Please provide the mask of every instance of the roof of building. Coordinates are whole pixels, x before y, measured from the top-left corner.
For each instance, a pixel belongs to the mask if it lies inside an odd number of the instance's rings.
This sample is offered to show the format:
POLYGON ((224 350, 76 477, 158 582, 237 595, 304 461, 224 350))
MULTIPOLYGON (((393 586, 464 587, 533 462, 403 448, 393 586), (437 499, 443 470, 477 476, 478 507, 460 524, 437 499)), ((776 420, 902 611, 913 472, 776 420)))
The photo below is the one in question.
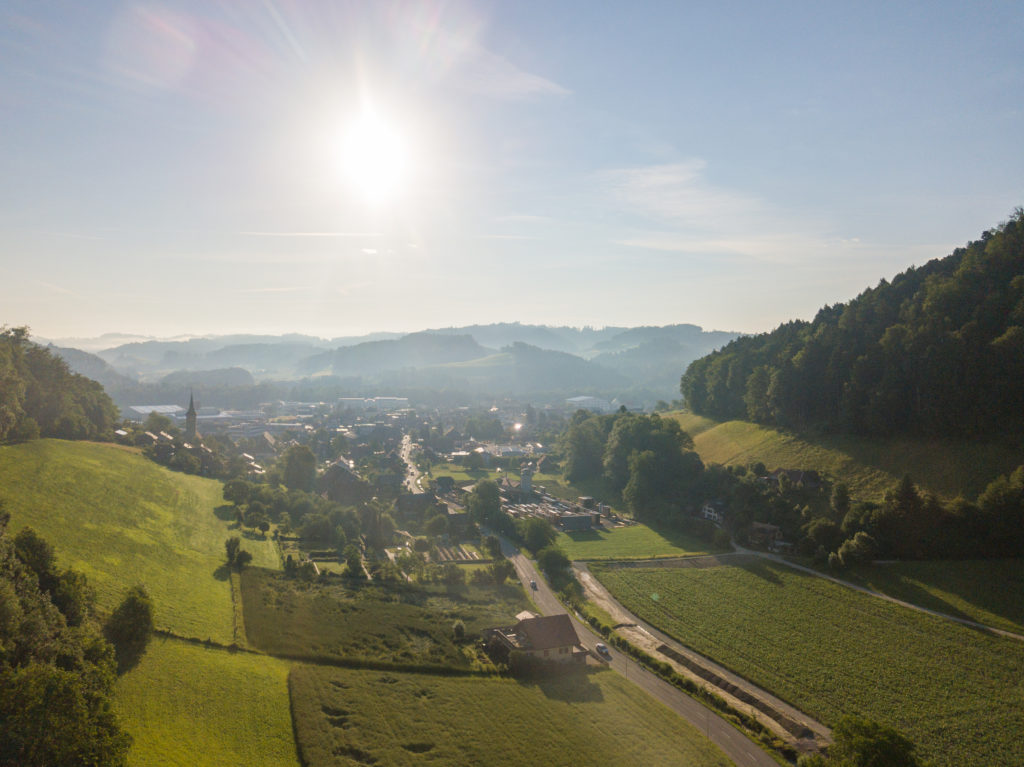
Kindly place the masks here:
POLYGON ((515 633, 522 638, 521 643, 533 650, 541 650, 567 646, 574 646, 579 644, 579 639, 568 615, 564 613, 558 615, 537 617, 520 620, 514 628, 515 633))

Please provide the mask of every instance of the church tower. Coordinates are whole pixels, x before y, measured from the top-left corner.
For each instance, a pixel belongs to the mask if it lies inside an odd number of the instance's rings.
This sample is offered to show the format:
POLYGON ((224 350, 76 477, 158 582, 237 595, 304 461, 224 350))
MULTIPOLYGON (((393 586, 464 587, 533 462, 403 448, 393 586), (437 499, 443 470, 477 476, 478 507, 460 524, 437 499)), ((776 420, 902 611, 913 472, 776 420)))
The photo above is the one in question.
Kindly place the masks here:
POLYGON ((197 414, 194 405, 194 398, 192 393, 190 391, 190 401, 186 416, 186 439, 194 442, 197 438, 196 424, 197 418, 197 414))

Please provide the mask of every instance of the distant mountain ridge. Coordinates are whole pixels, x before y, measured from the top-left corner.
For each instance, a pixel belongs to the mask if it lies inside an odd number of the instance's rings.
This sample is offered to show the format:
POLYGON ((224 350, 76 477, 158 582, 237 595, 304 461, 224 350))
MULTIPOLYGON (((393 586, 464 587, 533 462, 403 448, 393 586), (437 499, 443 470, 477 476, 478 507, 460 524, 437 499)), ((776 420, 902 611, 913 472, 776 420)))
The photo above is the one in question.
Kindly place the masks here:
POLYGON ((467 392, 482 396, 517 396, 542 393, 552 398, 582 393, 627 397, 643 405, 674 397, 680 375, 690 361, 738 336, 734 333, 706 331, 692 324, 630 328, 613 326, 598 329, 524 324, 516 322, 435 329, 405 334, 384 332, 329 340, 296 333, 279 336, 247 334, 185 338, 135 340, 91 354, 68 348, 60 351, 71 366, 103 381, 118 402, 141 395, 139 386, 151 397, 173 385, 214 385, 218 397, 226 396, 224 387, 232 380, 243 380, 237 372, 227 377, 221 371, 240 368, 251 374, 259 386, 301 380, 338 381, 341 388, 385 386, 467 392))

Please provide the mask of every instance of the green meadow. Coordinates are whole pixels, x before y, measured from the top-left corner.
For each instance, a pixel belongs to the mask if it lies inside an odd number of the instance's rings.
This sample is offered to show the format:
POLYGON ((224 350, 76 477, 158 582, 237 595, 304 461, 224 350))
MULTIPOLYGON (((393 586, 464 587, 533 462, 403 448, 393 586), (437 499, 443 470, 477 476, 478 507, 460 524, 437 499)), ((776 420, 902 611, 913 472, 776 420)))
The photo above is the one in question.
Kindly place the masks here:
MULTIPOLYGON (((220 482, 170 471, 151 462, 135 451, 113 445, 55 440, 40 440, 13 446, 0 446, 0 472, 5 486, 0 492, 11 515, 10 529, 15 532, 26 526, 32 527, 54 547, 60 567, 70 566, 86 575, 97 593, 98 605, 105 610, 114 609, 129 586, 143 583, 154 601, 156 626, 186 636, 231 643, 234 637, 231 588, 227 572, 223 567, 225 538, 240 533, 216 515, 215 509, 223 503, 220 482)), ((253 554, 253 565, 272 568, 281 566, 272 541, 245 537, 242 546, 253 554)))
POLYGON ((138 665, 117 681, 115 708, 124 728, 134 737, 128 760, 133 766, 164 765, 191 767, 198 765, 262 765, 297 767, 298 762, 289 707, 288 674, 289 664, 266 656, 207 647, 171 638, 154 637, 138 665))
POLYGON ((707 542, 677 531, 657 531, 643 524, 637 524, 617 528, 564 533, 558 535, 556 544, 563 549, 571 560, 638 559, 687 556, 705 554, 717 551, 707 542))
POLYGON ((826 723, 834 725, 843 714, 857 714, 895 726, 916 743, 927 762, 938 765, 989 764, 1024 764, 1024 743, 1020 736, 1024 713, 1024 644, 898 606, 773 562, 749 557, 738 565, 709 568, 641 569, 594 565, 591 570, 632 611, 699 652, 705 654, 826 723))
POLYGON ((840 435, 801 435, 743 421, 716 422, 705 417, 674 412, 666 417, 674 417, 693 439, 696 450, 704 462, 727 465, 763 462, 768 469, 783 468, 814 469, 833 479, 846 482, 855 498, 880 501, 902 476, 909 474, 918 485, 943 497, 975 497, 997 476, 1011 472, 1024 462, 1024 450, 999 444, 962 441, 915 439, 878 439, 840 435))
POLYGON ((586 765, 590 767, 618 767, 622 765, 679 765, 706 767, 730 765, 730 761, 695 728, 610 670, 575 674, 538 682, 522 682, 496 677, 459 677, 342 669, 301 665, 294 668, 289 681, 296 718, 297 739, 305 763, 311 767, 372 764, 412 767, 426 762, 454 767, 504 767, 508 765, 586 765))

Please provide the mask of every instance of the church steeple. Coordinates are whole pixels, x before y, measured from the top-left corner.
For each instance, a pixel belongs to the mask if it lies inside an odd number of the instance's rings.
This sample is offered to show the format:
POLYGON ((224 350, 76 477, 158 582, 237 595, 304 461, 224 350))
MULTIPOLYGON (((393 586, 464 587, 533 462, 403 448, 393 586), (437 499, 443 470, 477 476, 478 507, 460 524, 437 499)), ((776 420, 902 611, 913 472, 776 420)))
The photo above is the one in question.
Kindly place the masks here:
POLYGON ((186 438, 192 441, 194 441, 197 437, 196 425, 197 415, 194 404, 194 397, 192 392, 190 390, 190 400, 188 409, 186 415, 186 438))

